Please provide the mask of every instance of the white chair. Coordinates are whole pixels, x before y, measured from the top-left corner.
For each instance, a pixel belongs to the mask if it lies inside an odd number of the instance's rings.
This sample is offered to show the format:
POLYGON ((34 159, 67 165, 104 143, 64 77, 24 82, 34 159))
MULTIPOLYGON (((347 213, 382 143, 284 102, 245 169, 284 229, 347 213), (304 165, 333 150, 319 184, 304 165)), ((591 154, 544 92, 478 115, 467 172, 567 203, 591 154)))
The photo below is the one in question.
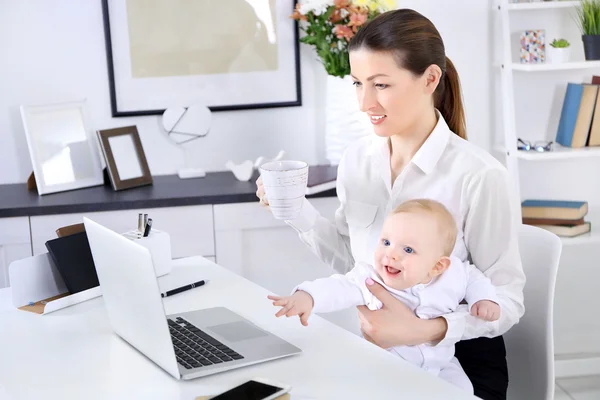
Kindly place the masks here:
POLYGON ((553 309, 555 285, 562 245, 560 238, 547 230, 527 225, 521 225, 519 229, 519 245, 523 268, 526 276, 526 282, 524 290, 525 313, 521 320, 504 335, 506 347, 509 377, 508 400, 552 400, 554 396, 554 350, 553 327, 553 309))

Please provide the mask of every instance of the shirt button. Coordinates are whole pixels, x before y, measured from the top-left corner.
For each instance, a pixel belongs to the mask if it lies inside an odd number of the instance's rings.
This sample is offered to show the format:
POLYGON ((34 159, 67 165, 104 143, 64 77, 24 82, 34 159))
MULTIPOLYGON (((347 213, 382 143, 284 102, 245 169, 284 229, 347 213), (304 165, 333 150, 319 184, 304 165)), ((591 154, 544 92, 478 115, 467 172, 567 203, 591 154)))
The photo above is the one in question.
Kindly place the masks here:
POLYGON ((429 368, 428 367, 424 367, 425 372, 426 371, 429 371, 429 368))

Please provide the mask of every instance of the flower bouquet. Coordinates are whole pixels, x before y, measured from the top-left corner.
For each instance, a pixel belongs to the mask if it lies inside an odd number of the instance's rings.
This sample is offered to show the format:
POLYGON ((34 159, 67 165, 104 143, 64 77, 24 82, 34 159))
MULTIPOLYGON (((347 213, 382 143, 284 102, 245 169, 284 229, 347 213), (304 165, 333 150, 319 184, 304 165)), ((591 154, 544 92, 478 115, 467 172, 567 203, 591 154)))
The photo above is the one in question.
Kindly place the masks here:
POLYGON ((335 76, 342 78, 350 74, 350 68, 348 58, 348 43, 362 25, 376 16, 395 7, 395 0, 301 0, 296 6, 292 18, 300 22, 300 29, 306 34, 300 38, 301 42, 315 47, 317 53, 323 64, 328 75, 335 76))

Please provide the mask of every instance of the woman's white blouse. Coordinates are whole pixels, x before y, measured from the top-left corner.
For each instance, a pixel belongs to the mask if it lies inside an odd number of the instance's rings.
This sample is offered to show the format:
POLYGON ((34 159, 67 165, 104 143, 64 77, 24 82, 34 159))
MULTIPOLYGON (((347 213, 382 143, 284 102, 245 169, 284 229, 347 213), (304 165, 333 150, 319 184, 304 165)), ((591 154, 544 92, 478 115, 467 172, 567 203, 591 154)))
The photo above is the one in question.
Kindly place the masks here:
POLYGON ((445 205, 455 218, 459 230, 453 255, 464 261, 469 260, 488 277, 496 288, 501 308, 501 318, 493 323, 470 316, 466 304, 462 304, 455 312, 442 316, 447 320, 448 330, 441 344, 452 344, 458 341, 480 337, 494 337, 505 333, 524 314, 523 291, 525 279, 519 254, 517 232, 519 222, 518 204, 505 167, 484 150, 460 138, 450 130, 439 112, 437 125, 410 162, 391 186, 390 153, 387 139, 369 135, 347 147, 338 167, 337 194, 341 204, 336 213, 334 223, 323 216, 305 199, 300 215, 295 220, 285 221, 298 231, 301 239, 325 262, 341 274, 350 271, 358 261, 373 264, 373 258, 385 217, 394 207, 407 200, 419 198, 435 199, 445 205))

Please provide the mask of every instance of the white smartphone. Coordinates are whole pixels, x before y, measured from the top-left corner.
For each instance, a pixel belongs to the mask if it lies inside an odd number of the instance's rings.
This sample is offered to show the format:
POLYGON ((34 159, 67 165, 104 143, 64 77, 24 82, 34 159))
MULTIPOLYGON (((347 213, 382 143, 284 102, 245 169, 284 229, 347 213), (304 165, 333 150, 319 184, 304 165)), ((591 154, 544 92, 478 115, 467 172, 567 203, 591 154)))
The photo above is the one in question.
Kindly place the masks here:
POLYGON ((211 400, 271 400, 285 394, 291 390, 291 386, 282 384, 274 381, 262 378, 253 378, 253 379, 211 398, 211 400))

